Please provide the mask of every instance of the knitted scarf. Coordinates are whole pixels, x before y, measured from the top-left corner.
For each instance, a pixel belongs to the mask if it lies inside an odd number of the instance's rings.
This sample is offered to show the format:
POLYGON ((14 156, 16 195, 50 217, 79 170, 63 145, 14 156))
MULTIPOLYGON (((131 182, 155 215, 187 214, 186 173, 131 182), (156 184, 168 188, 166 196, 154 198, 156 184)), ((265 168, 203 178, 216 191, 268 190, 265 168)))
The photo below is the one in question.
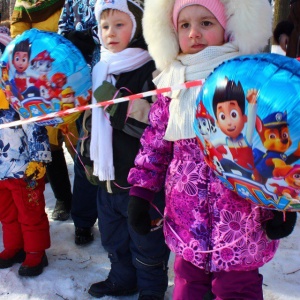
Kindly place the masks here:
MULTIPOLYGON (((109 115, 101 108, 92 108, 92 126, 91 135, 90 156, 94 163, 94 175, 98 177, 100 181, 111 180, 115 179, 114 174, 112 140, 112 128, 109 119, 109 115)), ((113 53, 104 48, 101 52, 101 60, 94 67, 92 73, 92 87, 93 93, 103 82, 105 80, 115 85, 116 81, 113 75, 119 75, 139 68, 148 62, 152 59, 147 51, 140 48, 128 48, 118 53, 113 53)), ((96 99, 92 96, 92 103, 97 103, 96 99)))
MULTIPOLYGON (((178 55, 176 60, 165 70, 158 75, 154 80, 155 85, 159 88, 171 86, 193 80, 205 79, 213 70, 215 68, 223 62, 239 55, 238 49, 232 43, 228 43, 221 46, 214 46, 208 47, 201 51, 195 54, 182 54, 178 55)), ((193 128, 193 124, 195 116, 196 106, 196 99, 202 87, 196 87, 188 89, 170 92, 165 95, 172 99, 169 110, 170 115, 164 139, 170 141, 174 141, 182 139, 193 138, 196 136, 193 128)))

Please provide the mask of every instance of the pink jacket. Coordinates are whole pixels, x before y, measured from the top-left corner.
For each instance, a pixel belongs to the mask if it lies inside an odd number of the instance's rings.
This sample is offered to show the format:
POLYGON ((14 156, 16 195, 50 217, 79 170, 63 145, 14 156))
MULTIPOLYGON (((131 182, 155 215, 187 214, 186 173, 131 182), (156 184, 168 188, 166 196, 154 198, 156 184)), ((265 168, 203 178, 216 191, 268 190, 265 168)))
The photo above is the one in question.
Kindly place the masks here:
POLYGON ((141 139, 142 146, 135 160, 135 168, 131 169, 128 178, 129 183, 133 185, 129 194, 153 201, 154 193, 165 187, 166 201, 164 229, 166 242, 171 250, 188 261, 201 268, 211 271, 252 270, 260 267, 273 258, 280 241, 270 241, 263 230, 264 222, 272 217, 272 212, 256 207, 223 186, 219 180, 204 162, 202 155, 195 139, 189 139, 170 142, 163 139, 168 121, 170 98, 160 95, 150 111, 150 125, 145 131, 141 139))

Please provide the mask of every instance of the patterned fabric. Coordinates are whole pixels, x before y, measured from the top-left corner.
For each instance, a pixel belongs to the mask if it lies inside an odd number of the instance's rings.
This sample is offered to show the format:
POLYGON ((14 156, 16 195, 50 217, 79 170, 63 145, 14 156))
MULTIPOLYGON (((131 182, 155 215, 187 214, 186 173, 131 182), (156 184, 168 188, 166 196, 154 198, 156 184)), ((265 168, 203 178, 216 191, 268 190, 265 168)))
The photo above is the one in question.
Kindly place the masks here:
POLYGON ((92 27, 97 24, 94 14, 94 8, 96 0, 77 1, 71 0, 66 0, 63 8, 59 22, 59 28, 58 33, 61 34, 65 32, 76 30, 81 31, 92 27))
MULTIPOLYGON (((0 132, 0 180, 11 178, 22 178, 29 162, 32 161, 38 161, 47 163, 51 161, 51 154, 46 130, 44 127, 36 125, 33 123, 16 127, 1 129, 0 132)), ((18 120, 19 116, 17 112, 10 107, 8 110, 0 110, 0 124, 2 124, 18 120)))
POLYGON ((97 0, 87 0, 83 1, 69 0, 65 0, 65 2, 58 25, 58 33, 63 35, 68 32, 76 30, 77 31, 82 31, 91 28, 93 29, 93 37, 95 44, 99 46, 95 48, 91 65, 94 66, 100 59, 100 46, 97 31, 97 23, 96 19, 94 15, 94 7, 97 0))
POLYGON ((18 22, 22 22, 35 23, 44 21, 50 17, 53 14, 62 8, 64 0, 16 0, 14 8, 11 19, 12 24, 18 22))
POLYGON ((260 267, 273 258, 279 243, 279 241, 269 241, 263 230, 263 223, 274 216, 270 211, 255 207, 224 187, 204 162, 203 158, 195 139, 188 139, 172 142, 163 140, 169 116, 170 98, 160 95, 150 111, 150 125, 145 131, 141 139, 142 147, 135 161, 136 167, 130 170, 128 182, 138 188, 143 188, 157 193, 165 185, 166 201, 164 231, 167 244, 171 250, 196 266, 211 271, 252 270, 260 267), (211 253, 203 253, 211 249, 211 253))

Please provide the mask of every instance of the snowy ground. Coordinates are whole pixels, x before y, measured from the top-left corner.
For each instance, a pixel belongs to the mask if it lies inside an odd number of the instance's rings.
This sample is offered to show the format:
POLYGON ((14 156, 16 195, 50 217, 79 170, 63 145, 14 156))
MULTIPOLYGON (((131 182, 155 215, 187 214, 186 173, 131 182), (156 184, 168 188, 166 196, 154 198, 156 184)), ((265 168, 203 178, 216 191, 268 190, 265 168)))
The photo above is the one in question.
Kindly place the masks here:
MULTIPOLYGON (((14 265, 12 268, 0 270, 0 299, 11 300, 59 300, 63 299, 68 300, 84 300, 93 299, 87 292, 90 284, 105 279, 109 271, 109 262, 106 253, 101 245, 100 235, 96 224, 94 230, 95 236, 95 240, 91 245, 79 247, 74 244, 74 227, 71 220, 63 222, 55 221, 51 220, 51 214, 55 204, 55 199, 48 183, 45 192, 47 212, 49 217, 52 242, 52 246, 47 252, 49 262, 49 266, 45 268, 43 274, 35 278, 20 278, 17 274, 19 264, 14 265)), ((295 300, 300 299, 300 238, 300 217, 298 223, 292 235, 282 240, 280 247, 274 259, 266 265, 260 270, 264 277, 264 290, 265 300, 295 300)), ((169 287, 165 297, 168 300, 172 299, 173 279, 173 256, 171 256, 169 267, 169 287)), ((73 164, 70 156, 66 153, 71 181, 73 181, 73 164)), ((130 297, 122 297, 123 300, 136 300, 138 295, 130 297)), ((0 252, 3 248, 2 241, 2 232, 0 229, 0 252)), ((108 300, 117 299, 112 297, 106 297, 102 299, 108 300)), ((185 299, 188 300, 198 300, 196 299, 185 299)))
MULTIPOLYGON (((14 265, 12 268, 0 270, 0 299, 11 300, 23 300, 27 299, 34 300, 84 300, 93 299, 87 292, 90 284, 105 279, 109 271, 110 265, 106 253, 102 247, 99 232, 96 224, 94 229, 95 240, 91 245, 78 247, 74 243, 74 227, 71 220, 63 222, 55 221, 51 220, 51 216, 55 203, 54 195, 48 183, 45 192, 47 212, 49 216, 52 242, 52 246, 47 252, 49 264, 41 275, 35 278, 20 278, 17 274, 19 264, 14 265)), ((274 259, 260 270, 264 277, 264 288, 265 300, 293 300, 300 299, 300 239, 296 238, 300 235, 300 218, 296 228, 291 236, 282 240, 280 247, 274 259)), ((169 267, 169 287, 166 295, 166 299, 171 299, 173 284, 173 256, 171 256, 169 267)), ((74 173, 72 160, 66 153, 71 181, 74 173)), ((124 300, 136 300, 137 296, 123 297, 124 300)), ((0 234, 0 250, 2 250, 2 231, 0 234)), ((112 297, 106 297, 102 299, 109 300, 116 299, 112 297)))

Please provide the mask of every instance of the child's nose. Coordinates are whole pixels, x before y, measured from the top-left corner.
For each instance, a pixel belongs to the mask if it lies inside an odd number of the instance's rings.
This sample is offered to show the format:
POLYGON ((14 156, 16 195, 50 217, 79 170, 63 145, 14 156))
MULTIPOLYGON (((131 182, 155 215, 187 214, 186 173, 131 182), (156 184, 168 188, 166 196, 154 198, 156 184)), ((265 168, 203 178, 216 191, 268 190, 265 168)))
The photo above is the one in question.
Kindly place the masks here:
POLYGON ((115 33, 113 28, 111 26, 108 31, 108 36, 114 36, 115 33))
POLYGON ((194 38, 199 37, 201 36, 201 32, 200 31, 197 27, 193 26, 192 28, 191 26, 190 35, 189 34, 190 38, 194 38))

